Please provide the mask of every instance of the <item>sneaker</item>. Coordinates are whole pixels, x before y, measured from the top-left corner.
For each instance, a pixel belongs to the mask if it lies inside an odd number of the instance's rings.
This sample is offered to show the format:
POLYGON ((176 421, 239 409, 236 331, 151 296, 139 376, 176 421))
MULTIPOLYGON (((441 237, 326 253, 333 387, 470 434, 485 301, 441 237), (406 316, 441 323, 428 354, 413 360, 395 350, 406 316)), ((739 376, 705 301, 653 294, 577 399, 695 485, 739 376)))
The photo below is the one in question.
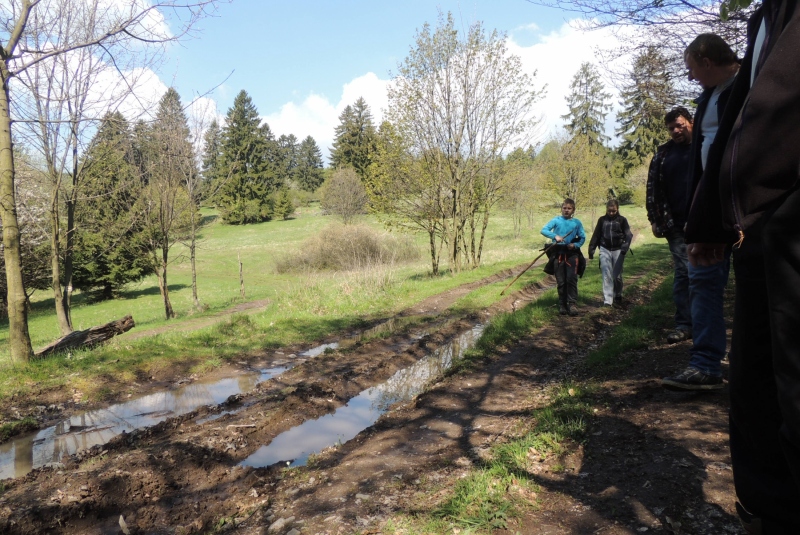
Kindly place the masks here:
POLYGON ((613 300, 613 306, 616 307, 622 307, 623 303, 623 299, 622 296, 615 296, 613 300))
POLYGON ((669 334, 666 339, 669 344, 673 344, 688 340, 692 338, 692 336, 690 332, 686 330, 679 329, 669 334))
POLYGON ((662 386, 671 390, 715 390, 724 388, 722 377, 718 377, 706 374, 692 367, 688 367, 674 376, 668 377, 662 379, 662 386))

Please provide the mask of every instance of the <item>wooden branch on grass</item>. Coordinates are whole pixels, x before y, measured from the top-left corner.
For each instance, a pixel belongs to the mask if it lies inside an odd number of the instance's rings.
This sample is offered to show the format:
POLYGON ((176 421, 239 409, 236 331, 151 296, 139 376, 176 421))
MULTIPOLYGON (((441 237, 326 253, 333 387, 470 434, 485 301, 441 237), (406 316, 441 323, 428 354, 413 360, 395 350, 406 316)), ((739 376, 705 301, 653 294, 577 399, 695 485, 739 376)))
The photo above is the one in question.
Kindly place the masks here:
POLYGON ((42 358, 57 352, 81 348, 86 348, 91 347, 110 339, 117 335, 127 332, 135 326, 132 316, 128 315, 121 319, 114 321, 82 331, 75 331, 61 338, 47 346, 35 354, 35 358, 42 358))

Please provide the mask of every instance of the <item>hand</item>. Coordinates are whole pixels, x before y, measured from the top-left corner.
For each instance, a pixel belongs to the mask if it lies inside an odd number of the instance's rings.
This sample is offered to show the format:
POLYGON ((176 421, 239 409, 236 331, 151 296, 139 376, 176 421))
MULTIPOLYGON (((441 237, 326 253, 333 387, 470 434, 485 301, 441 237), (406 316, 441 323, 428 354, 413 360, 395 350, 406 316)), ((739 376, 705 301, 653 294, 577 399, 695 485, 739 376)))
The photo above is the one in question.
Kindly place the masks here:
POLYGON ((691 265, 695 267, 700 266, 710 266, 719 263, 723 261, 726 244, 718 243, 694 243, 692 244, 687 244, 687 254, 691 265))
POLYGON ((653 223, 651 227, 653 235, 657 238, 663 238, 664 236, 663 234, 658 227, 656 223, 653 223))
POLYGON ((564 237, 557 235, 555 237, 555 242, 559 243, 563 242, 564 237))

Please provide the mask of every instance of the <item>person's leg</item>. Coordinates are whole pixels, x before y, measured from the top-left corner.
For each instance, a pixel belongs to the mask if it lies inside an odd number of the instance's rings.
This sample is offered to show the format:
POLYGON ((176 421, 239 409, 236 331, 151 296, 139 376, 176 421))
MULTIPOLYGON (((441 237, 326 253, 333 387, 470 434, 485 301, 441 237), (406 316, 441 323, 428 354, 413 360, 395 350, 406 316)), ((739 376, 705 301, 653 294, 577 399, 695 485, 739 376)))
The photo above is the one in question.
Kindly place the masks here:
MULTIPOLYGON (((765 268, 765 257, 761 248, 759 228, 754 228, 749 231, 740 249, 734 252, 734 269, 736 285, 733 333, 730 355, 730 444, 735 486, 738 498, 747 511, 769 523, 800 525, 800 495, 781 446, 780 431, 783 423, 780 409, 773 365, 773 349, 765 268)), ((777 529, 769 532, 766 525, 763 533, 779 533, 777 529)), ((783 285, 780 291, 787 291, 783 285)), ((797 323, 792 328, 798 330, 797 323)))
POLYGON ((777 397, 782 419, 780 436, 784 454, 793 473, 796 489, 800 489, 800 189, 792 193, 764 223, 762 238, 771 329, 772 358, 777 397))
POLYGON ((578 254, 574 252, 570 252, 567 256, 565 273, 566 271, 566 282, 567 304, 568 313, 574 316, 576 312, 573 307, 576 305, 578 296, 578 263, 579 259, 578 254))
POLYGON ((726 329, 723 308, 724 291, 728 276, 729 266, 729 256, 726 255, 725 261, 711 266, 689 266, 690 296, 693 340, 693 344, 690 350, 690 359, 689 366, 711 376, 722 377, 721 363, 726 351, 726 329))
POLYGON ((562 315, 567 313, 567 287, 566 289, 567 281, 567 270, 568 266, 566 264, 564 255, 558 254, 555 264, 555 271, 554 275, 557 282, 557 289, 559 304, 559 311, 562 315))
POLYGON ((613 252, 603 247, 599 247, 600 257, 600 267, 602 276, 604 304, 607 305, 612 305, 614 298, 614 279, 613 275, 614 265, 614 261, 613 252))
POLYGON ((682 331, 691 332, 691 313, 689 295, 688 259, 684 234, 681 230, 672 229, 666 236, 673 259, 674 265, 673 297, 676 308, 675 319, 676 329, 682 331))
POLYGON ((622 296, 623 281, 622 276, 625 255, 619 250, 613 252, 614 254, 613 259, 614 261, 612 274, 614 287, 614 301, 619 301, 622 296))

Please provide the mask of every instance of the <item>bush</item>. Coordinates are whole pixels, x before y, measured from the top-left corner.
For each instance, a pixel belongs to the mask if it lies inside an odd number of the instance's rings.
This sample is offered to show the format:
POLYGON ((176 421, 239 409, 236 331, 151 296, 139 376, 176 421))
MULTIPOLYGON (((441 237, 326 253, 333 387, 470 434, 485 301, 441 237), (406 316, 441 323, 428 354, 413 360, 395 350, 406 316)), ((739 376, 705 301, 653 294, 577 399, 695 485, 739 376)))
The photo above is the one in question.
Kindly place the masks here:
POLYGON ((409 238, 395 236, 385 232, 377 231, 365 225, 346 225, 336 224, 323 229, 318 235, 306 241, 299 252, 277 262, 277 269, 279 273, 308 270, 338 270, 342 271, 359 269, 379 265, 412 261, 420 258, 420 252, 409 238))

